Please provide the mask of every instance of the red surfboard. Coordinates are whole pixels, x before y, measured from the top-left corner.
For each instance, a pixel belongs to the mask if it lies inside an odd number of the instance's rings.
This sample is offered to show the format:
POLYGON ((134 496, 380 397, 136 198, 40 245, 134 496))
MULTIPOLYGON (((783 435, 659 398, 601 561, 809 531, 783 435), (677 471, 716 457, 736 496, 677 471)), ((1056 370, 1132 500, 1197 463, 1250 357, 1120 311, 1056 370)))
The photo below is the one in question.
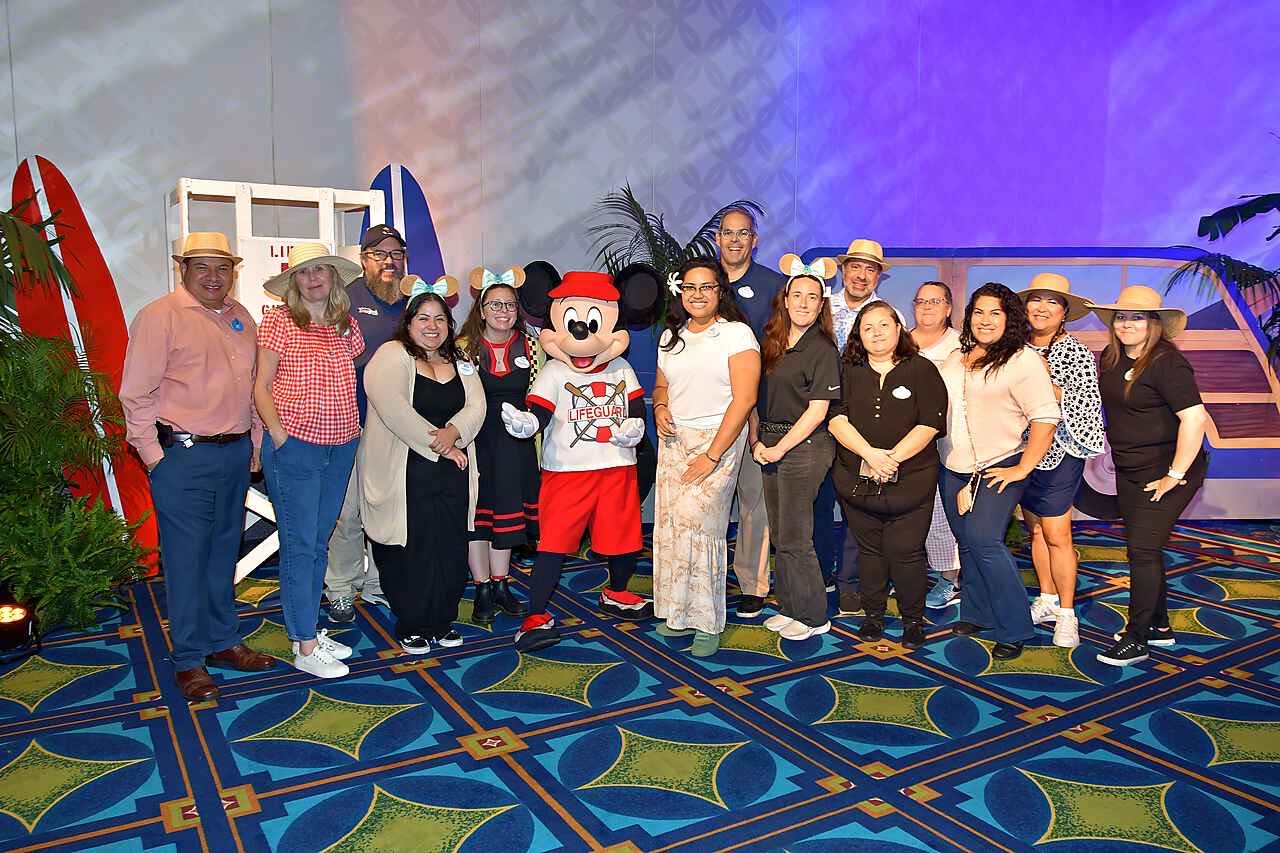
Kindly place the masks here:
MULTIPOLYGON (((29 334, 70 339, 82 363, 107 376, 116 393, 121 385, 128 332, 116 287, 75 193, 61 171, 47 159, 33 155, 20 164, 13 182, 12 200, 16 204, 35 195, 36 203, 27 207, 24 217, 33 224, 57 211, 56 235, 62 239, 53 249, 59 254, 79 292, 73 297, 55 289, 33 288, 20 290, 15 297, 20 327, 29 334)), ((140 458, 126 446, 122 452, 92 471, 67 472, 74 484, 73 494, 99 499, 132 524, 145 518, 135 537, 143 547, 158 548, 158 534, 147 474, 140 458)), ((106 431, 124 437, 124 428, 106 425, 106 431)), ((154 575, 158 553, 153 551, 148 570, 154 575)))

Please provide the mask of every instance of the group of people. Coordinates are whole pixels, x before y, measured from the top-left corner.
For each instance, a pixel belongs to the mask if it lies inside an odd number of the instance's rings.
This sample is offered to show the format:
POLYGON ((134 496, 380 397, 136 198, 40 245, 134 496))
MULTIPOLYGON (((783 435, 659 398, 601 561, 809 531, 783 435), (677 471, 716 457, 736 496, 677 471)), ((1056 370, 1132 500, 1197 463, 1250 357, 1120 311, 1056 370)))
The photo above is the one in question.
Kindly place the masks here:
MULTIPOLYGON (((733 562, 739 618, 760 618, 772 587, 778 608, 763 625, 796 642, 831 630, 827 592, 836 590, 840 615, 860 615, 859 638, 881 640, 891 591, 901 617, 900 643, 911 650, 926 644, 925 609, 960 605, 953 634, 991 633, 993 658, 1015 658, 1040 625, 1051 625, 1058 646, 1079 645, 1070 510, 1088 458, 1111 446, 1128 546, 1132 593, 1127 627, 1097 659, 1120 667, 1146 660, 1148 645, 1171 645, 1162 547, 1205 477, 1205 413, 1189 363, 1171 343, 1187 322, 1149 287, 1127 286, 1111 305, 1087 304, 1060 274, 1039 273, 1021 293, 991 282, 971 293, 955 329, 952 289, 938 280, 917 287, 910 321, 875 292, 888 263, 878 242, 858 238, 843 255, 808 262, 788 253, 773 270, 754 260, 759 231, 751 210, 731 207, 716 232, 719 257, 692 259, 664 277, 670 296, 660 340, 651 411, 657 434, 652 611, 664 636, 691 635, 693 656, 716 654, 729 607, 727 530, 735 500, 739 517, 733 562), (1028 528, 1040 594, 1030 601, 1004 535, 1017 506, 1028 528), (1101 362, 1065 327, 1091 310, 1110 332, 1101 362), (833 505, 839 500, 846 540, 836 544, 833 505)), ((286 269, 264 285, 283 304, 266 309, 260 326, 229 295, 238 261, 221 233, 192 233, 178 256, 182 287, 143 308, 133 322, 121 396, 131 442, 148 468, 159 522, 176 681, 191 702, 218 697, 207 664, 262 671, 272 660, 244 646, 238 634, 232 586, 250 472, 262 467, 280 531, 280 597, 297 669, 325 678, 345 676, 351 649, 320 627, 323 597, 332 623, 353 620, 355 600, 391 606, 401 649, 413 655, 463 642, 454 625, 470 574, 474 622, 491 623, 500 611, 523 619, 516 645, 526 650, 555 642, 546 603, 581 530, 566 519, 579 513, 611 567, 601 609, 630 619, 648 615, 650 602, 625 589, 639 546, 631 529, 600 522, 615 504, 639 519, 634 460, 644 396, 619 351, 584 359, 570 345, 624 324, 589 307, 619 297, 606 275, 570 272, 559 291, 584 301, 557 314, 560 336, 547 354, 521 304, 525 270, 474 270, 467 282, 475 298, 458 331, 448 304, 458 282, 406 276, 407 247, 393 227, 368 228, 357 265, 313 243, 293 247, 286 269), (561 388, 588 420, 615 418, 587 452, 613 476, 578 477, 585 426, 566 427, 553 416, 561 388), (538 550, 531 603, 520 601, 507 580, 515 548, 538 550), (614 391, 623 397, 603 406, 588 387, 614 391), (562 380, 576 368, 591 375, 586 386, 562 380)))

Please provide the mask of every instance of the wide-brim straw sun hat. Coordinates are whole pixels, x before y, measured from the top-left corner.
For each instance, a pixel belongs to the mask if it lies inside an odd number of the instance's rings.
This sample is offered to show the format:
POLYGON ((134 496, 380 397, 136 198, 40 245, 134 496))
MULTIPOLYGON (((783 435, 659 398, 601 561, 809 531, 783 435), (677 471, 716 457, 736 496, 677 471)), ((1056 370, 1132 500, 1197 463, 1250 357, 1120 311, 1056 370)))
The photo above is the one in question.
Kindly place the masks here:
POLYGON ((228 239, 225 234, 218 232, 192 232, 185 236, 181 253, 172 255, 173 260, 178 262, 197 257, 208 257, 228 259, 234 264, 239 264, 243 259, 233 254, 230 248, 228 239))
POLYGON ((1161 317, 1164 338, 1172 339, 1185 330, 1188 321, 1187 314, 1181 309, 1163 307, 1161 295, 1153 288, 1143 285, 1130 285, 1122 290, 1115 303, 1109 304, 1088 303, 1088 308, 1095 313, 1104 324, 1110 329, 1116 311, 1140 311, 1154 313, 1161 317))
POLYGON ((1049 272, 1042 272, 1033 277, 1029 285, 1017 294, 1025 305, 1031 294, 1038 292, 1048 292, 1062 297, 1067 303, 1065 322, 1071 322, 1077 320, 1087 315, 1090 311, 1088 301, 1077 295, 1071 293, 1069 280, 1061 274, 1049 272))
POLYGON ((331 253, 327 247, 319 243, 301 243, 293 246, 289 251, 287 268, 279 274, 267 280, 263 286, 266 291, 281 299, 285 297, 291 275, 302 268, 318 265, 329 265, 335 269, 341 286, 346 286, 363 274, 361 267, 350 260, 331 253))
POLYGON ((890 265, 885 259, 881 244, 873 240, 862 238, 851 241, 846 253, 837 255, 835 259, 838 264, 842 265, 849 260, 862 260, 877 264, 882 271, 887 270, 890 265))

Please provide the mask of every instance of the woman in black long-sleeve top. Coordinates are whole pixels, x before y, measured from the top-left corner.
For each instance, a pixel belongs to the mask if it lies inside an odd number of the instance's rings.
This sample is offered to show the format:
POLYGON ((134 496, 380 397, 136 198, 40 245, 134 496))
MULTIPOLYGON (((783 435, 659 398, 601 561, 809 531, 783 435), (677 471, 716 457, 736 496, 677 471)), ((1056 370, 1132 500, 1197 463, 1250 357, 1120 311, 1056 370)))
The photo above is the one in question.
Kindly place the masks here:
POLYGON ((1099 385, 1106 419, 1106 432, 1116 471, 1117 500, 1125 526, 1130 577, 1130 601, 1127 630, 1117 635, 1115 645, 1096 656, 1099 661, 1119 667, 1148 659, 1147 644, 1167 646, 1175 642, 1169 623, 1163 550, 1178 519, 1203 484, 1209 458, 1202 447, 1208 419, 1190 363, 1170 341, 1186 327, 1186 313, 1163 307, 1159 292, 1139 284, 1124 289, 1114 305, 1089 305, 1110 330, 1110 342, 1103 352, 1099 385))
POLYGON ((922 355, 891 305, 879 300, 862 307, 843 354, 842 398, 828 428, 839 444, 833 477, 845 518, 858 540, 862 598, 866 614, 858 633, 866 641, 883 636, 888 581, 892 578, 903 620, 902 645, 912 649, 921 647, 926 639, 923 616, 927 586, 924 544, 930 525, 940 463, 936 440, 945 431, 948 392, 935 365, 922 355))

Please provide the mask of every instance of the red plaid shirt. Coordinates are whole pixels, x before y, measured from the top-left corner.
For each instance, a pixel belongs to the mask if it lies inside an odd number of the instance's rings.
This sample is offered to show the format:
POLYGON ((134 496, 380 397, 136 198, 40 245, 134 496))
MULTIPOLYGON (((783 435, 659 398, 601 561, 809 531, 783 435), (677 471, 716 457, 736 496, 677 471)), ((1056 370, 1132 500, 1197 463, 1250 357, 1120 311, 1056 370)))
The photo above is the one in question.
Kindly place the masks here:
POLYGON ((312 323, 305 330, 295 326, 286 306, 274 306, 265 311, 258 335, 258 345, 279 355, 279 365, 272 386, 272 399, 282 423, 289 435, 313 444, 330 445, 342 444, 358 436, 360 428, 356 399, 356 378, 353 360, 363 352, 365 345, 356 317, 351 317, 349 331, 344 337, 333 327, 312 323))

